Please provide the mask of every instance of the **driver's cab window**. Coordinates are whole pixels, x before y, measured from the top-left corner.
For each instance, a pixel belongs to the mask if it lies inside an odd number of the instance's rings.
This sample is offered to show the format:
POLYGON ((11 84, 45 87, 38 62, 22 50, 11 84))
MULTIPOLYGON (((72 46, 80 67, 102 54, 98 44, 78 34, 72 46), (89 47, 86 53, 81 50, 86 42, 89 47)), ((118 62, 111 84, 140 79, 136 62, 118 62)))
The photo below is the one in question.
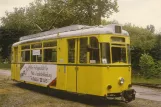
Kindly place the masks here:
POLYGON ((90 59, 89 63, 100 63, 99 52, 99 43, 97 38, 95 37, 90 37, 90 44, 88 48, 89 54, 90 55, 90 59))
POLYGON ((112 63, 121 62, 126 63, 127 62, 126 57, 126 48, 118 47, 112 47, 112 63))

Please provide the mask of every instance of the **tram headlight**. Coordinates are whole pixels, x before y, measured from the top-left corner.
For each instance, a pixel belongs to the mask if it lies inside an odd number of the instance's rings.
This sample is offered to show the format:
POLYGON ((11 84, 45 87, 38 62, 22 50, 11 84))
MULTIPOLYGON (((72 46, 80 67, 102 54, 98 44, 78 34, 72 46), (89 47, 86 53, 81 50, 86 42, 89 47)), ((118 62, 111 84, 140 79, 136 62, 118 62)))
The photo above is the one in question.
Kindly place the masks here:
POLYGON ((124 84, 124 80, 125 81, 123 77, 120 77, 119 79, 119 83, 120 85, 124 84))

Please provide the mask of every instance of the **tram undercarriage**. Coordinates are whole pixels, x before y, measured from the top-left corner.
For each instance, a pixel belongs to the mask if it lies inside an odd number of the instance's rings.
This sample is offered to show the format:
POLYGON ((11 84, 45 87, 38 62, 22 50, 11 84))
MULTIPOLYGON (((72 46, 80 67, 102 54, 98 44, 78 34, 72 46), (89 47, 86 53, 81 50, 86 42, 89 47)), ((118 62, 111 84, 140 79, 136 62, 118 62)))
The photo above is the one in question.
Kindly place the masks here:
POLYGON ((112 98, 115 99, 117 97, 121 97, 121 100, 127 103, 132 101, 135 100, 135 96, 136 92, 134 89, 128 89, 130 90, 126 90, 121 93, 111 93, 107 94, 106 99, 112 98))

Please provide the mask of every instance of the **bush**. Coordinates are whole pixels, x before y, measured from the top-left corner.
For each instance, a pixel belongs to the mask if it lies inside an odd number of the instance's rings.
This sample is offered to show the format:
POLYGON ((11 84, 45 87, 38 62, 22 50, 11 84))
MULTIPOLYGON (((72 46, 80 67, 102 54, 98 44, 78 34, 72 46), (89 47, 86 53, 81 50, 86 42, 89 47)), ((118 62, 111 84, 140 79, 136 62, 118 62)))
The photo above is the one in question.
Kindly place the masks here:
POLYGON ((153 59, 150 55, 146 54, 142 54, 139 61, 139 65, 141 69, 140 74, 145 77, 148 78, 155 76, 153 75, 155 72, 155 63, 153 59))
POLYGON ((155 71, 153 75, 155 78, 161 78, 161 61, 157 61, 155 64, 155 71))
POLYGON ((0 55, 0 63, 4 62, 2 61, 2 57, 0 55))

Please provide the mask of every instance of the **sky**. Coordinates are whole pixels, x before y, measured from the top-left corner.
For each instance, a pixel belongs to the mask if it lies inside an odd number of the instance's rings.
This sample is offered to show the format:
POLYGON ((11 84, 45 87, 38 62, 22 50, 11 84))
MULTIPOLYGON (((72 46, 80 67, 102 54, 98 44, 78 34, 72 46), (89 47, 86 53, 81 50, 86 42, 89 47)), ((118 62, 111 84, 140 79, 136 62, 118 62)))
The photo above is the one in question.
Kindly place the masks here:
POLYGON ((118 0, 119 10, 119 12, 118 13, 114 13, 110 18, 110 20, 116 20, 122 24, 130 22, 128 23, 130 23, 134 24, 138 26, 145 27, 150 24, 154 25, 156 29, 156 30, 161 31, 161 0, 118 0))
POLYGON ((13 11, 13 8, 16 7, 22 7, 26 6, 31 2, 35 0, 0 0, 0 17, 6 16, 5 15, 5 11, 9 11, 9 12, 13 11))
MULTIPOLYGON (((161 0, 118 0, 119 10, 119 12, 118 13, 114 13, 108 20, 116 20, 120 23, 122 24, 126 23, 130 23, 134 24, 138 26, 145 27, 150 24, 154 25, 156 28, 156 30, 160 30, 161 32, 161 0)), ((35 0, 0 0, 0 17, 6 16, 5 15, 5 11, 9 11, 9 12, 13 11, 13 7, 22 7, 26 6, 31 2, 35 0)))

